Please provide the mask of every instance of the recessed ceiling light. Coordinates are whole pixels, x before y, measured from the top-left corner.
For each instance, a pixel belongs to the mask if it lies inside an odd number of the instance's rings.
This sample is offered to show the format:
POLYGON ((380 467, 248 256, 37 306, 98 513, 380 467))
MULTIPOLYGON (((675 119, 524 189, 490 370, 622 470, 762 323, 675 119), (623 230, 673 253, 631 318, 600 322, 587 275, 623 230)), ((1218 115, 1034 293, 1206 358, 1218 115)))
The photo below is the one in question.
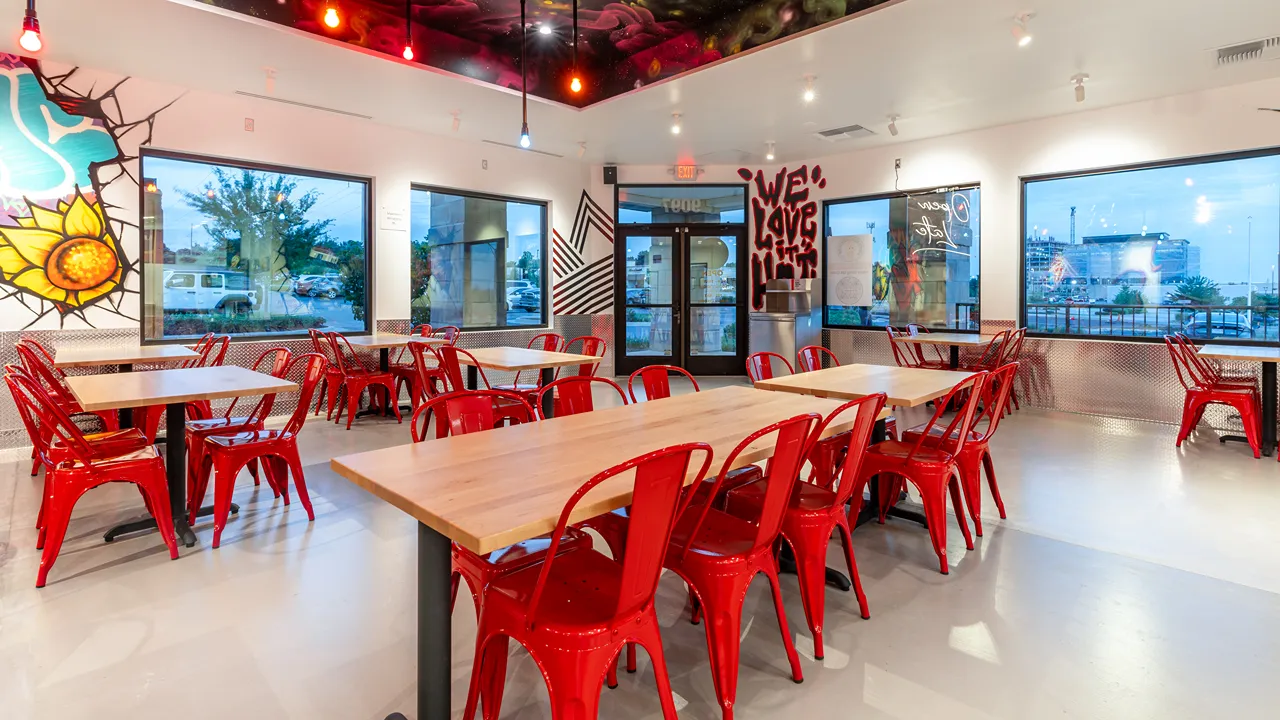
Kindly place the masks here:
POLYGON ((769 141, 767 145, 766 161, 772 162, 775 158, 775 146, 773 141, 769 141))

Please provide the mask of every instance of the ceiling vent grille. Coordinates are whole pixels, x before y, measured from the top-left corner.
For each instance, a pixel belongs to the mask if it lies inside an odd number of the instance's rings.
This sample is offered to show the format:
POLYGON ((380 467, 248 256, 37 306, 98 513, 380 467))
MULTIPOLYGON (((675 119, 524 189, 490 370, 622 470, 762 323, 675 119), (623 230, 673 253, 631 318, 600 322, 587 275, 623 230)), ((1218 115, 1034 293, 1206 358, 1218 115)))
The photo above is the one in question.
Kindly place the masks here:
POLYGON ((1263 60, 1275 60, 1280 59, 1280 35, 1268 38, 1220 48, 1216 50, 1216 63, 1219 67, 1263 60))
POLYGON ((284 104, 319 111, 368 120, 373 120, 372 116, 344 110, 297 101, 285 99, 273 96, 249 92, 240 90, 235 90, 234 94, 261 100, 284 104))
POLYGON ((496 141, 488 139, 482 139, 482 142, 493 145, 519 150, 525 152, 533 153, 556 158, 563 158, 563 155, 532 148, 523 148, 515 144, 496 141))
POLYGON ((828 142, 839 142, 854 139, 875 136, 874 132, 860 125, 854 125, 819 131, 813 134, 818 138, 828 142))

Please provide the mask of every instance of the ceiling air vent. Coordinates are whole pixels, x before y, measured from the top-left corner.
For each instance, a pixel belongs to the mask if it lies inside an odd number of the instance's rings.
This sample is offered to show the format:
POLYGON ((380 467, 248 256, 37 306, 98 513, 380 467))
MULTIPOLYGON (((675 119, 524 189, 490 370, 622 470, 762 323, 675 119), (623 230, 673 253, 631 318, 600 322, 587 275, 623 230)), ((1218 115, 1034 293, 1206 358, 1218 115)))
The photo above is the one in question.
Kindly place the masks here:
POLYGON ((372 116, 359 113, 282 98, 274 96, 255 93, 239 90, 235 90, 234 94, 261 100, 285 104, 303 108, 368 120, 373 120, 372 116))
POLYGON ((860 125, 855 125, 857 124, 843 127, 820 131, 814 133, 816 137, 828 142, 839 142, 854 139, 873 136, 874 132, 860 125))
POLYGON ((1275 60, 1280 59, 1280 35, 1268 38, 1220 48, 1216 50, 1216 63, 1218 67, 1262 60, 1275 60))

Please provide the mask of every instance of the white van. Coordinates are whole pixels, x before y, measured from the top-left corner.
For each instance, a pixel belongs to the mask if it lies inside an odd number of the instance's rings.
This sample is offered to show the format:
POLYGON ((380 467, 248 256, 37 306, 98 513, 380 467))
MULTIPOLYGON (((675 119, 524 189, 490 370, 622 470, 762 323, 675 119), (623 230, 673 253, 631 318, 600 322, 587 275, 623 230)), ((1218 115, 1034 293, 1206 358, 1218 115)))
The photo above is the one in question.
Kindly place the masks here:
POLYGON ((256 292, 249 289, 248 277, 244 273, 209 271, 166 271, 164 275, 163 306, 166 312, 176 311, 185 312, 223 312, 229 314, 247 312, 256 306, 256 292))

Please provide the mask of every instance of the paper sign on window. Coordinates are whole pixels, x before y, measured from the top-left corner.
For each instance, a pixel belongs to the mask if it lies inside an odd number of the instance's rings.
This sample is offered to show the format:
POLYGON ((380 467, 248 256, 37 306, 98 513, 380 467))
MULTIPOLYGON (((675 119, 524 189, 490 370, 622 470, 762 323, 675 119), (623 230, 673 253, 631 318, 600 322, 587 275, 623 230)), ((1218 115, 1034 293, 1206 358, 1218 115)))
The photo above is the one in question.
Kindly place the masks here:
POLYGON ((872 305, 872 270, 873 266, 872 235, 868 234, 829 237, 827 241, 828 304, 850 307, 864 307, 872 305))

